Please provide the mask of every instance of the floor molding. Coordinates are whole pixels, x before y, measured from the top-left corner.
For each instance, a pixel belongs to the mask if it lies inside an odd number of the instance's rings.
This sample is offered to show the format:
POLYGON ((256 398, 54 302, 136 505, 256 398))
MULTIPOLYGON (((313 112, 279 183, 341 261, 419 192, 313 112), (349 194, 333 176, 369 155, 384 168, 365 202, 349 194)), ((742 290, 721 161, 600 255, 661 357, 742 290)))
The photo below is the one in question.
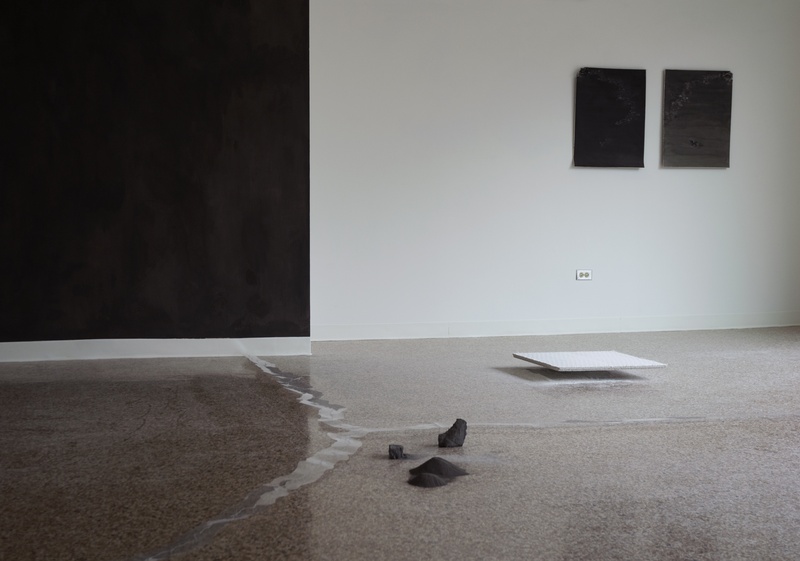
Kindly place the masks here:
POLYGON ((289 337, 285 338, 196 339, 104 339, 24 342, 8 342, 0 343, 0 362, 18 362, 64 360, 193 357, 234 356, 250 355, 257 356, 278 356, 311 355, 310 337, 289 337))
POLYGON ((800 324, 800 312, 777 312, 758 314, 731 314, 700 316, 614 317, 580 318, 557 318, 532 320, 435 323, 326 325, 312 325, 311 337, 313 341, 396 339, 546 335, 666 331, 685 331, 795 326, 800 324))

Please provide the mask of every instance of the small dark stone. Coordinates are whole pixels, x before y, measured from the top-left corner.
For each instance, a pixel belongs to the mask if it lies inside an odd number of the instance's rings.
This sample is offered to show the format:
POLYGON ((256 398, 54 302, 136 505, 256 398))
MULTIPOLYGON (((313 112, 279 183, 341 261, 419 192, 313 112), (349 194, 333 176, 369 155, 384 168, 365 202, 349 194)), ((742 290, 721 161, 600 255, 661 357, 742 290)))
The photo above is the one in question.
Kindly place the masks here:
POLYGON ((459 418, 446 432, 438 435, 438 443, 439 447, 459 447, 463 445, 466 436, 467 428, 467 424, 465 420, 459 418))
POLYGON ((403 452, 403 446, 394 444, 389 444, 389 459, 404 459, 408 456, 403 452))
POLYGON ((421 473, 412 476, 409 480, 408 483, 419 487, 430 488, 443 486, 447 484, 447 480, 434 474, 428 473, 421 473))
POLYGON ((408 471, 412 474, 430 473, 445 478, 452 478, 469 474, 466 471, 452 463, 440 457, 433 457, 419 466, 408 471))

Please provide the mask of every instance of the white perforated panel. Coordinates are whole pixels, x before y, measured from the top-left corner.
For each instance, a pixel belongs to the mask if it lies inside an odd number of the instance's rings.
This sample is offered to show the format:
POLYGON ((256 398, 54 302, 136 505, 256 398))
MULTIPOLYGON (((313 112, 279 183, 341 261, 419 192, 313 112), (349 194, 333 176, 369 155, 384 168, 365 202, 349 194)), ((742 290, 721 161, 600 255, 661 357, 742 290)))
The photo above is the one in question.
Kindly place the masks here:
POLYGON ((579 352, 551 352, 513 353, 514 357, 557 371, 593 371, 648 368, 664 368, 665 364, 613 351, 583 351, 579 352))

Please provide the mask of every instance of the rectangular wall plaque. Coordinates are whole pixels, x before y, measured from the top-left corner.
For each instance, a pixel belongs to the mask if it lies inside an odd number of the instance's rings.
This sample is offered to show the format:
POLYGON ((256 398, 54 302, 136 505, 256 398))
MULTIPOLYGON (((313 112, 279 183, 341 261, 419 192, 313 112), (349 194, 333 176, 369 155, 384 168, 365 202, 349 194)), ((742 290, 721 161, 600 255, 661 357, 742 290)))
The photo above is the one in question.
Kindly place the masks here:
POLYGON ((576 80, 574 166, 597 167, 643 167, 645 110, 646 70, 632 69, 612 69, 584 67, 580 69, 576 80))
POLYGON ((732 96, 732 72, 723 71, 666 70, 664 81, 664 96, 661 164, 666 167, 698 167, 727 168, 731 164, 729 155, 732 96))

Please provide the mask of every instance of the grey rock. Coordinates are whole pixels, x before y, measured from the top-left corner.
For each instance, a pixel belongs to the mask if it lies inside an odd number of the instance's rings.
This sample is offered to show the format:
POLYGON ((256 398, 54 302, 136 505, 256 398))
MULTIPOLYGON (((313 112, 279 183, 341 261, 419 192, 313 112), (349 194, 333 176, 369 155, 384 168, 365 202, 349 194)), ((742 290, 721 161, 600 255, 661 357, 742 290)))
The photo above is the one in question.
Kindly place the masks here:
POLYGON ((394 444, 389 444, 389 459, 404 459, 408 457, 403 450, 403 446, 394 444))
POLYGON ((465 420, 459 418, 446 432, 438 435, 438 443, 439 447, 459 447, 463 445, 466 436, 467 428, 467 424, 465 420))

